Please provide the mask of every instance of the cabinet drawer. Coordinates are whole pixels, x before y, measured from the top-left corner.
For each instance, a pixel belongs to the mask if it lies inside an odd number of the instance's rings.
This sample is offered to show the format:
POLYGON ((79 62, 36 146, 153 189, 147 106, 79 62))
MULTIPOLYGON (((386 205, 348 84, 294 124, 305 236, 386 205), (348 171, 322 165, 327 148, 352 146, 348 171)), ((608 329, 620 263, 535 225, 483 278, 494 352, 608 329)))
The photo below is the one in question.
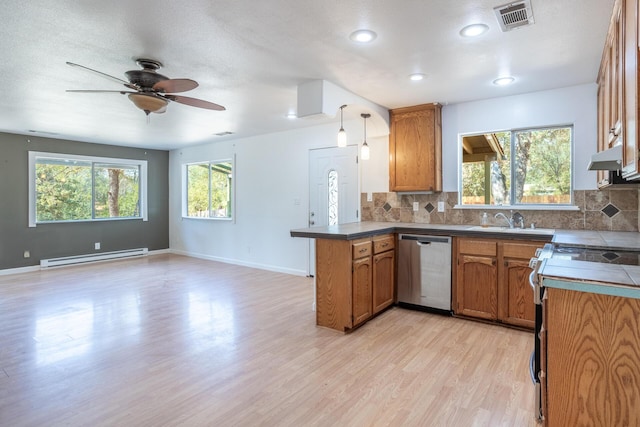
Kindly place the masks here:
POLYGON ((535 249, 543 247, 545 242, 540 242, 540 245, 528 243, 503 243, 503 256, 506 257, 513 258, 528 259, 532 258, 535 254, 535 249))
POLYGON ((358 259, 364 257, 370 256, 372 253, 372 243, 369 239, 364 241, 355 241, 352 245, 352 259, 358 259))
POLYGON ((460 239, 458 243, 459 252, 462 253, 477 255, 493 256, 497 256, 497 242, 488 240, 484 240, 468 239, 460 239))
POLYGON ((373 242, 374 254, 376 254, 390 250, 394 248, 394 235, 386 235, 380 237, 374 238, 373 242))

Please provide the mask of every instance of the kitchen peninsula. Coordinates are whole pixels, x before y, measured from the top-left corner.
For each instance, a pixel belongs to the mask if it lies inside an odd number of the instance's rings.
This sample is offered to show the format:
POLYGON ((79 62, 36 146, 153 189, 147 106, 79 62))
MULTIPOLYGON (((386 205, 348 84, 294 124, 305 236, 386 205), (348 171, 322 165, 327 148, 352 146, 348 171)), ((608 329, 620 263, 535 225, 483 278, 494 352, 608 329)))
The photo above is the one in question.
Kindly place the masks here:
MULTIPOLYGON (((291 237, 315 238, 317 245, 337 243, 349 248, 384 235, 386 240, 401 233, 424 234, 450 236, 456 241, 495 241, 503 245, 525 243, 542 246, 550 242, 553 246, 567 249, 567 253, 592 250, 612 259, 623 252, 632 259, 624 264, 602 263, 561 256, 543 260, 537 271, 542 287, 543 324, 539 336, 541 361, 539 370, 541 411, 546 426, 576 425, 582 419, 598 420, 601 425, 637 425, 640 421, 636 400, 640 390, 640 232, 531 229, 487 228, 471 225, 439 225, 408 223, 364 222, 325 227, 291 230, 291 237)), ((346 275, 336 282, 329 264, 317 264, 318 324, 340 330, 336 325, 323 323, 322 313, 334 309, 325 303, 342 303, 334 299, 325 299, 326 281, 332 282, 332 287, 345 286, 348 290, 351 283, 346 275)), ((527 304, 533 305, 533 293, 527 283, 527 304)), ((452 298, 454 314, 460 315, 454 291, 452 298)), ((454 266, 459 262, 455 243, 452 258, 454 266)), ((342 329, 347 332, 363 323, 365 319, 342 329)), ((351 259, 349 250, 338 256, 351 259)), ((453 291, 459 285, 454 274, 453 291)), ((344 304, 352 303, 346 292, 344 304)), ((521 270, 515 277, 524 276, 521 270)), ((478 275, 475 282, 484 280, 478 275)))

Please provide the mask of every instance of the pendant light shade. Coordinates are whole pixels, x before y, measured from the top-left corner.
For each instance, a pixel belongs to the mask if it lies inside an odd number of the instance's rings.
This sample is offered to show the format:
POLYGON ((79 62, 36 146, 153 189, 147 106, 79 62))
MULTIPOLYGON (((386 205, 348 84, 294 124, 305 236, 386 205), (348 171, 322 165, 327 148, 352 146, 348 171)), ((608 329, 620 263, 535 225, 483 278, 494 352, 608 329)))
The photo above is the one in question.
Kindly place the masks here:
POLYGON ((366 113, 362 113, 361 116, 364 120, 364 141, 361 150, 361 156, 362 160, 368 160, 370 157, 370 150, 366 140, 366 119, 370 117, 371 115, 366 113))
POLYGON ((343 104, 340 108, 341 120, 341 126, 337 136, 337 146, 340 147, 346 147, 347 145, 347 136, 345 131, 343 127, 343 109, 347 106, 343 104))

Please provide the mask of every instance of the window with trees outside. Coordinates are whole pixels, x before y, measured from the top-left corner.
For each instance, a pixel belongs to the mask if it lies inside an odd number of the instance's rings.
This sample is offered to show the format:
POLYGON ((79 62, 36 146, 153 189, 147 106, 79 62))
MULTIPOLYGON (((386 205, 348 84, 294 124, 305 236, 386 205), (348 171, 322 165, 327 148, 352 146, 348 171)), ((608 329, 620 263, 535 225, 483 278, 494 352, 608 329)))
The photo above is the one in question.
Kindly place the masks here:
POLYGON ((29 152, 29 225, 33 227, 40 223, 125 219, 137 218, 146 220, 146 184, 147 162, 143 160, 108 158, 74 155, 57 153, 29 152))
POLYGON ((554 127, 503 131, 461 136, 462 150, 462 173, 460 199, 461 205, 572 205, 572 126, 554 127))
POLYGON ((233 215, 233 162, 230 160, 185 164, 186 190, 186 212, 183 208, 183 215, 187 217, 198 218, 227 219, 232 219, 233 215))

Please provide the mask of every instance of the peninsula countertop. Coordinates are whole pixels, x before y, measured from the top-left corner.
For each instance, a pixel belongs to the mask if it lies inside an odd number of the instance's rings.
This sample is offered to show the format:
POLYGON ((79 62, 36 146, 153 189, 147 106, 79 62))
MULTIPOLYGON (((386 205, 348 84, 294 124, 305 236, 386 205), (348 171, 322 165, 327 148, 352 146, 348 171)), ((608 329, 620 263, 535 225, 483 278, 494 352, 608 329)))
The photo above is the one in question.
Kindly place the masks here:
POLYGON ((556 244, 568 246, 578 246, 616 250, 623 250, 640 251, 640 232, 575 230, 561 229, 535 229, 527 228, 523 229, 491 226, 484 228, 477 225, 457 225, 390 222, 355 222, 330 226, 320 226, 290 230, 290 236, 297 237, 327 239, 349 240, 389 233, 409 233, 477 237, 506 238, 518 238, 550 241, 556 244))
MULTIPOLYGON (((640 251, 640 232, 575 230, 561 229, 511 229, 504 227, 490 227, 484 228, 477 225, 454 225, 390 222, 358 222, 329 226, 322 226, 291 230, 291 237, 349 240, 389 233, 406 233, 474 237, 538 240, 559 245, 612 250, 640 251)), ((635 266, 568 260, 560 260, 548 259, 544 263, 539 273, 550 279, 548 285, 569 288, 580 283, 579 289, 597 290, 618 295, 640 298, 640 266, 635 266)))

